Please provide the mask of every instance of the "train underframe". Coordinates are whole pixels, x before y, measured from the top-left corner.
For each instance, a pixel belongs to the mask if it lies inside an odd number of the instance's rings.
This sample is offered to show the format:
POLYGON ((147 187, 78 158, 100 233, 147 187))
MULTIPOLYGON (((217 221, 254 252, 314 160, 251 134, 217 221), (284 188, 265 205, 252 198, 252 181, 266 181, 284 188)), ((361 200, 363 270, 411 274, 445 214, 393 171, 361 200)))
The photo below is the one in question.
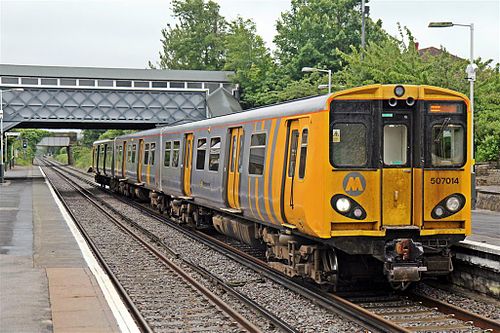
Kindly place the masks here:
POLYGON ((288 276, 309 279, 320 285, 336 287, 340 285, 347 286, 365 282, 372 283, 376 277, 386 279, 394 289, 405 289, 412 282, 418 281, 424 276, 444 276, 449 274, 453 269, 449 246, 463 239, 465 235, 443 235, 428 237, 420 237, 418 228, 388 229, 384 238, 376 237, 339 237, 328 239, 317 239, 297 234, 288 229, 285 230, 245 219, 240 216, 199 205, 184 197, 175 197, 159 192, 152 191, 138 185, 97 175, 95 180, 100 184, 109 186, 114 192, 146 202, 161 213, 174 218, 179 222, 197 228, 212 227, 218 232, 254 247, 266 246, 266 255, 269 265, 288 276))

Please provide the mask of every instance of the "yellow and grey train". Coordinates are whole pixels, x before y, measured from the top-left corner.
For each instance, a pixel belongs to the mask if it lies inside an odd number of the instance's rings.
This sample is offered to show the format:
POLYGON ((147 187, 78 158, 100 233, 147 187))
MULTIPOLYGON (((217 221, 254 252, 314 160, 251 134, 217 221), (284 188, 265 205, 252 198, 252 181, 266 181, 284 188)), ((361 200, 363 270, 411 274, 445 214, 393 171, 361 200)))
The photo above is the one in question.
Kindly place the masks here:
POLYGON ((384 275, 393 286, 401 288, 426 276, 446 275, 453 270, 449 248, 471 232, 471 161, 469 100, 462 94, 438 87, 406 85, 371 85, 346 90, 323 96, 307 98, 186 124, 149 130, 93 143, 93 167, 96 181, 122 194, 149 201, 153 207, 183 223, 199 226, 212 226, 219 232, 256 246, 266 246, 269 264, 289 276, 311 279, 320 284, 333 284, 384 275))

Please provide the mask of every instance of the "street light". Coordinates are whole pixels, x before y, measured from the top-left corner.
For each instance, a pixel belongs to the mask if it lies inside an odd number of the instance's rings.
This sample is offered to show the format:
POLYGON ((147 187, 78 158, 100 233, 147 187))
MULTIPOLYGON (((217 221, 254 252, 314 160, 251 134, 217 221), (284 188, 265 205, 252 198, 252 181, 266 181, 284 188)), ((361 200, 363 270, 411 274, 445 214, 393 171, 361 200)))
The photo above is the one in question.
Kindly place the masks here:
POLYGON ((327 70, 315 68, 309 67, 303 67, 302 70, 302 72, 321 72, 328 73, 328 93, 331 93, 331 80, 332 72, 331 70, 327 70))
POLYGON ((11 88, 13 89, 0 90, 0 156, 1 154, 0 163, 0 183, 4 183, 4 175, 5 171, 4 164, 4 155, 3 124, 3 92, 14 91, 24 91, 24 89, 22 88, 11 88))

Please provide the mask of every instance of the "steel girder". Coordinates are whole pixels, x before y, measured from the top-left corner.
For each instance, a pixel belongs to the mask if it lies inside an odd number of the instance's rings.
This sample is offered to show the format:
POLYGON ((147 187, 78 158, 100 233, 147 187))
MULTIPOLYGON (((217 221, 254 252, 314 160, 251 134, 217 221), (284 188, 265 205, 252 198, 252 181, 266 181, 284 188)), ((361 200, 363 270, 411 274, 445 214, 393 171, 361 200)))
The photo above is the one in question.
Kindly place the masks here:
MULTIPOLYGON (((3 96, 4 122, 4 131, 22 123, 34 122, 39 126, 45 124, 48 128, 55 123, 67 123, 74 127, 90 128, 94 125, 101 128, 127 126, 128 128, 149 126, 153 127, 159 124, 168 124, 205 119, 207 116, 206 91, 185 91, 137 90, 115 89, 43 88, 24 87, 24 91, 4 91, 3 96)), ((7 87, 0 87, 0 89, 10 89, 7 87)))

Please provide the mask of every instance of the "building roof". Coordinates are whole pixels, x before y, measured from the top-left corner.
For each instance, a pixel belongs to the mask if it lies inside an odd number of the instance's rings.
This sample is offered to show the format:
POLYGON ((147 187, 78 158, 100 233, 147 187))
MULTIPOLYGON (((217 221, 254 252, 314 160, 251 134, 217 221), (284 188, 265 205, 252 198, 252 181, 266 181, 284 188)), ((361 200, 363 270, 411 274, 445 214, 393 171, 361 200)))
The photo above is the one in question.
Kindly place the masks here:
POLYGON ((89 67, 44 66, 30 65, 22 65, 0 64, 0 75, 5 76, 31 77, 76 78, 108 79, 139 80, 156 80, 179 81, 193 81, 216 82, 231 82, 229 77, 235 73, 231 71, 216 71, 194 70, 171 70, 149 69, 115 68, 89 67))
POLYGON ((449 55, 453 58, 457 60, 463 60, 463 59, 446 51, 446 50, 435 48, 437 47, 426 47, 428 48, 419 49, 418 51, 420 56, 430 55, 432 56, 436 56, 440 55, 444 53, 449 55))

